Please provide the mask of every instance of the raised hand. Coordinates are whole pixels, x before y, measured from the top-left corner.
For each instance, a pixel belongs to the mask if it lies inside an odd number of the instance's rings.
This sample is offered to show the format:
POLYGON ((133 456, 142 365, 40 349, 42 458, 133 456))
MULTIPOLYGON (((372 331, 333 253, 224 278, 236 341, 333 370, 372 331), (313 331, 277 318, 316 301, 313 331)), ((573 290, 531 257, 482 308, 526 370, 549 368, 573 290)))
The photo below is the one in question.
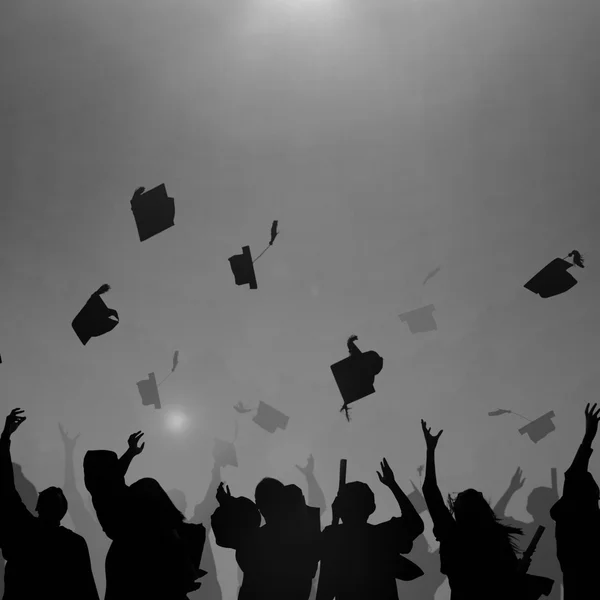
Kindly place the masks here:
POLYGON ((139 455, 143 450, 145 446, 145 442, 139 445, 139 441, 144 434, 139 430, 138 432, 134 433, 129 436, 128 441, 129 450, 133 456, 139 455))
POLYGON ((427 448, 433 450, 436 448, 438 441, 440 437, 444 430, 440 430, 438 434, 434 436, 431 433, 431 428, 427 426, 426 422, 422 419, 421 421, 422 428, 427 446, 427 448))
POLYGON ((314 458, 311 453, 308 459, 307 466, 303 468, 298 465, 295 465, 297 469, 301 472, 307 477, 308 477, 314 474, 314 458))
POLYGON ((19 408, 14 408, 9 414, 6 418, 5 423, 4 429, 2 433, 2 438, 9 438, 18 428, 27 418, 21 415, 25 412, 19 408))
POLYGON ((217 488, 216 497, 217 501, 221 504, 227 501, 231 497, 231 493, 228 487, 222 481, 217 488))
POLYGON ((69 438, 63 427, 61 423, 59 423, 59 428, 63 442, 66 448, 71 451, 73 450, 77 440, 80 436, 79 432, 74 438, 69 438))
POLYGON ((509 487, 512 491, 516 491, 522 488, 526 479, 521 477, 523 473, 520 467, 518 467, 515 473, 511 479, 509 487))
POLYGON ((598 431, 598 425, 600 421, 600 408, 596 408, 597 404, 595 403, 590 409, 590 404, 588 403, 585 409, 586 429, 585 434, 585 438, 591 442, 595 437, 598 431))
POLYGON ((384 457, 380 464, 381 473, 377 472, 379 479, 382 483, 388 487, 392 486, 396 483, 395 480, 394 474, 387 461, 384 457))

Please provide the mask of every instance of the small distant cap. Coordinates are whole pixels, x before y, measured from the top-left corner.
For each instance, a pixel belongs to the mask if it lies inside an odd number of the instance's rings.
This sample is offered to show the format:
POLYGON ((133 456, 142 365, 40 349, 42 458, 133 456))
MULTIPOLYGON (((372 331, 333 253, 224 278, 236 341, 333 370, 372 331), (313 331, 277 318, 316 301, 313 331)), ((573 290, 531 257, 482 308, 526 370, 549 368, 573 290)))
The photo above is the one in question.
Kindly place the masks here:
POLYGON ((160 399, 156 379, 154 373, 149 373, 148 378, 137 382, 138 389, 142 400, 142 405, 149 406, 153 405, 156 409, 160 409, 161 407, 160 399))
POLYGON ((575 264, 581 267, 583 266, 581 255, 577 253, 573 264, 563 258, 556 258, 542 269, 523 286, 533 293, 538 295, 542 298, 549 298, 566 292, 572 288, 577 284, 577 280, 567 271, 575 264))
POLYGON ((107 284, 104 284, 92 295, 72 322, 72 327, 83 345, 85 346, 92 337, 98 337, 113 330, 119 323, 119 318, 116 310, 108 308, 100 296, 108 291, 111 287, 107 284))
POLYGON ((162 184, 144 193, 144 188, 139 188, 135 193, 131 201, 131 206, 138 231, 140 241, 142 242, 174 226, 175 209, 174 198, 169 197, 166 190, 165 184, 162 184))
POLYGON ((227 466, 238 467, 237 456, 235 447, 233 443, 219 439, 215 439, 213 448, 212 455, 216 463, 223 467, 227 466))
POLYGON ((407 323, 412 334, 416 333, 427 332, 437 330, 437 325, 432 313, 435 309, 434 305, 432 304, 427 306, 404 313, 399 315, 400 320, 407 323))
POLYGON ((415 509, 420 514, 427 511, 427 505, 423 495, 420 490, 416 487, 411 480, 413 491, 408 494, 408 498, 415 509))
POLYGON ((290 418, 283 413, 260 400, 257 413, 253 418, 253 421, 268 432, 273 433, 279 428, 286 429, 289 419, 290 418))
POLYGON ((239 286, 249 284, 250 289, 257 289, 257 282, 249 245, 242 248, 242 254, 234 255, 228 259, 235 279, 235 284, 239 286))
POLYGON ((537 419, 518 430, 521 435, 527 434, 534 443, 538 442, 556 429, 556 428, 552 420, 555 416, 554 411, 550 411, 537 419))

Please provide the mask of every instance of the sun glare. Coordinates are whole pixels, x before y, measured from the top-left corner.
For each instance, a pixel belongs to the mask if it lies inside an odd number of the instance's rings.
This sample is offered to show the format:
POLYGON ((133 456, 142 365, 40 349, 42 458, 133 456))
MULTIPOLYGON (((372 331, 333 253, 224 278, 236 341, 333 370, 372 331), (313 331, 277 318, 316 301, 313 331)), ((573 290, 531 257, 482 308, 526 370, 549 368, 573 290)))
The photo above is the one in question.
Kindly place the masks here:
POLYGON ((165 416, 165 423, 168 430, 173 433, 180 433, 186 430, 189 424, 189 420, 187 416, 181 409, 177 409, 173 408, 168 410, 165 416))

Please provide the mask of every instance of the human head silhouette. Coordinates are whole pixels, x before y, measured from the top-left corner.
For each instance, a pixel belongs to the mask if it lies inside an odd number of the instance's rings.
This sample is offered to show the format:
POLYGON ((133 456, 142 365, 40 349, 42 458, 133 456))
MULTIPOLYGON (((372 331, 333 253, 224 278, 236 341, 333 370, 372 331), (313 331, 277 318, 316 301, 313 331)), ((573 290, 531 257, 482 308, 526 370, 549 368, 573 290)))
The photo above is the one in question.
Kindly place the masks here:
POLYGON ((369 517, 376 510, 374 495, 370 487, 365 483, 357 481, 346 483, 334 501, 334 509, 344 524, 366 523, 369 517))
POLYGON ((178 510, 185 516, 187 509, 187 502, 185 494, 182 490, 174 489, 169 490, 168 495, 171 501, 178 510))
POLYGON ((489 524, 495 524, 497 521, 492 508, 481 492, 471 488, 457 494, 453 500, 450 496, 448 500, 450 508, 458 524, 478 526, 489 524))
POLYGON ((526 509, 536 522, 550 519, 550 510, 557 501, 558 497, 553 489, 548 487, 537 487, 532 490, 529 495, 527 501, 526 509))
POLYGON ((87 490, 92 494, 108 485, 114 485, 122 482, 123 478, 119 464, 119 458, 115 452, 106 450, 90 450, 85 454, 83 462, 84 478, 84 482, 87 490))
POLYGON ((68 504, 63 492, 60 488, 54 487, 49 487, 39 494, 36 506, 36 510, 40 519, 49 524, 58 526, 68 510, 68 504))
POLYGON ((151 478, 142 478, 129 487, 129 496, 136 512, 136 515, 142 523, 157 522, 170 528, 174 528, 182 523, 185 519, 184 515, 177 508, 172 501, 169 496, 155 479, 151 478))
POLYGON ((280 519, 282 515, 280 499, 281 493, 285 486, 282 482, 274 478, 267 477, 262 479, 257 485, 255 491, 255 501, 258 508, 267 522, 280 519))

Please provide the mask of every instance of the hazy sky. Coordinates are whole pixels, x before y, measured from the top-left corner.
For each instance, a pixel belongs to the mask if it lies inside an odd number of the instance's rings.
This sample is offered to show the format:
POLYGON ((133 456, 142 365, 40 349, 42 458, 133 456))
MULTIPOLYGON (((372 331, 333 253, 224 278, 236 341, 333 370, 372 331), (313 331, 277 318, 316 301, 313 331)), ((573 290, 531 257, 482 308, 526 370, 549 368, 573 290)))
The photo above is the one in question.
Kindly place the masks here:
MULTIPOLYGON (((520 464, 527 480, 508 512, 525 520, 524 499, 533 486, 550 484, 550 467, 567 468, 583 433, 584 403, 597 400, 598 316, 599 125, 598 44, 600 5, 596 0, 150 0, 55 0, 10 0, 0 10, 2 85, 0 122, 4 192, 0 205, 2 408, 24 407, 28 420, 14 437, 13 456, 39 489, 62 483, 64 455, 57 422, 80 436, 76 456, 79 471, 85 449, 110 448, 123 453, 129 433, 144 429, 147 449, 133 463, 128 480, 154 475, 167 488, 183 488, 191 506, 202 498, 210 477, 212 437, 232 439, 237 418, 239 468, 223 472, 234 494, 250 495, 261 476, 272 475, 303 486, 303 476, 292 466, 315 454, 317 476, 330 503, 335 496, 339 458, 348 458, 348 479, 369 482, 379 502, 374 523, 394 515, 395 501, 375 476, 381 457, 386 456, 405 490, 426 456, 419 419, 445 431, 439 445, 439 480, 445 493, 474 486, 496 501, 520 464), (346 338, 355 332, 361 350, 375 349, 385 359, 376 394, 353 405, 351 424, 346 423, 329 366, 347 355, 346 338), (129 202, 136 186, 153 187, 164 182, 176 203, 175 227, 140 244, 129 202), (580 283, 565 295, 542 301, 522 286, 542 265, 575 249, 587 257, 586 269, 572 271, 580 283), (114 288, 103 299, 121 315, 117 329, 83 347, 69 325, 92 292, 105 282, 114 288), (272 219, 279 219, 280 237, 257 264, 258 291, 236 287, 227 258, 249 243, 255 256, 267 245, 272 219), (290 415, 288 429, 271 435, 231 408, 238 400, 255 407, 263 399, 290 415), (509 408, 532 418, 554 409, 557 430, 536 445, 517 431, 525 422, 515 416, 487 417, 494 408, 509 408), (159 379, 168 373, 175 349, 181 350, 180 367, 161 388, 163 411, 142 406, 135 383, 154 370, 159 379), (397 314, 434 303, 437 332, 412 336, 397 314), (191 421, 184 435, 167 431, 164 419, 170 405, 178 405, 191 421), (423 287, 425 275, 439 265, 442 270, 423 287)), ((222 573, 232 574, 233 555, 223 550, 218 557, 222 573)))

